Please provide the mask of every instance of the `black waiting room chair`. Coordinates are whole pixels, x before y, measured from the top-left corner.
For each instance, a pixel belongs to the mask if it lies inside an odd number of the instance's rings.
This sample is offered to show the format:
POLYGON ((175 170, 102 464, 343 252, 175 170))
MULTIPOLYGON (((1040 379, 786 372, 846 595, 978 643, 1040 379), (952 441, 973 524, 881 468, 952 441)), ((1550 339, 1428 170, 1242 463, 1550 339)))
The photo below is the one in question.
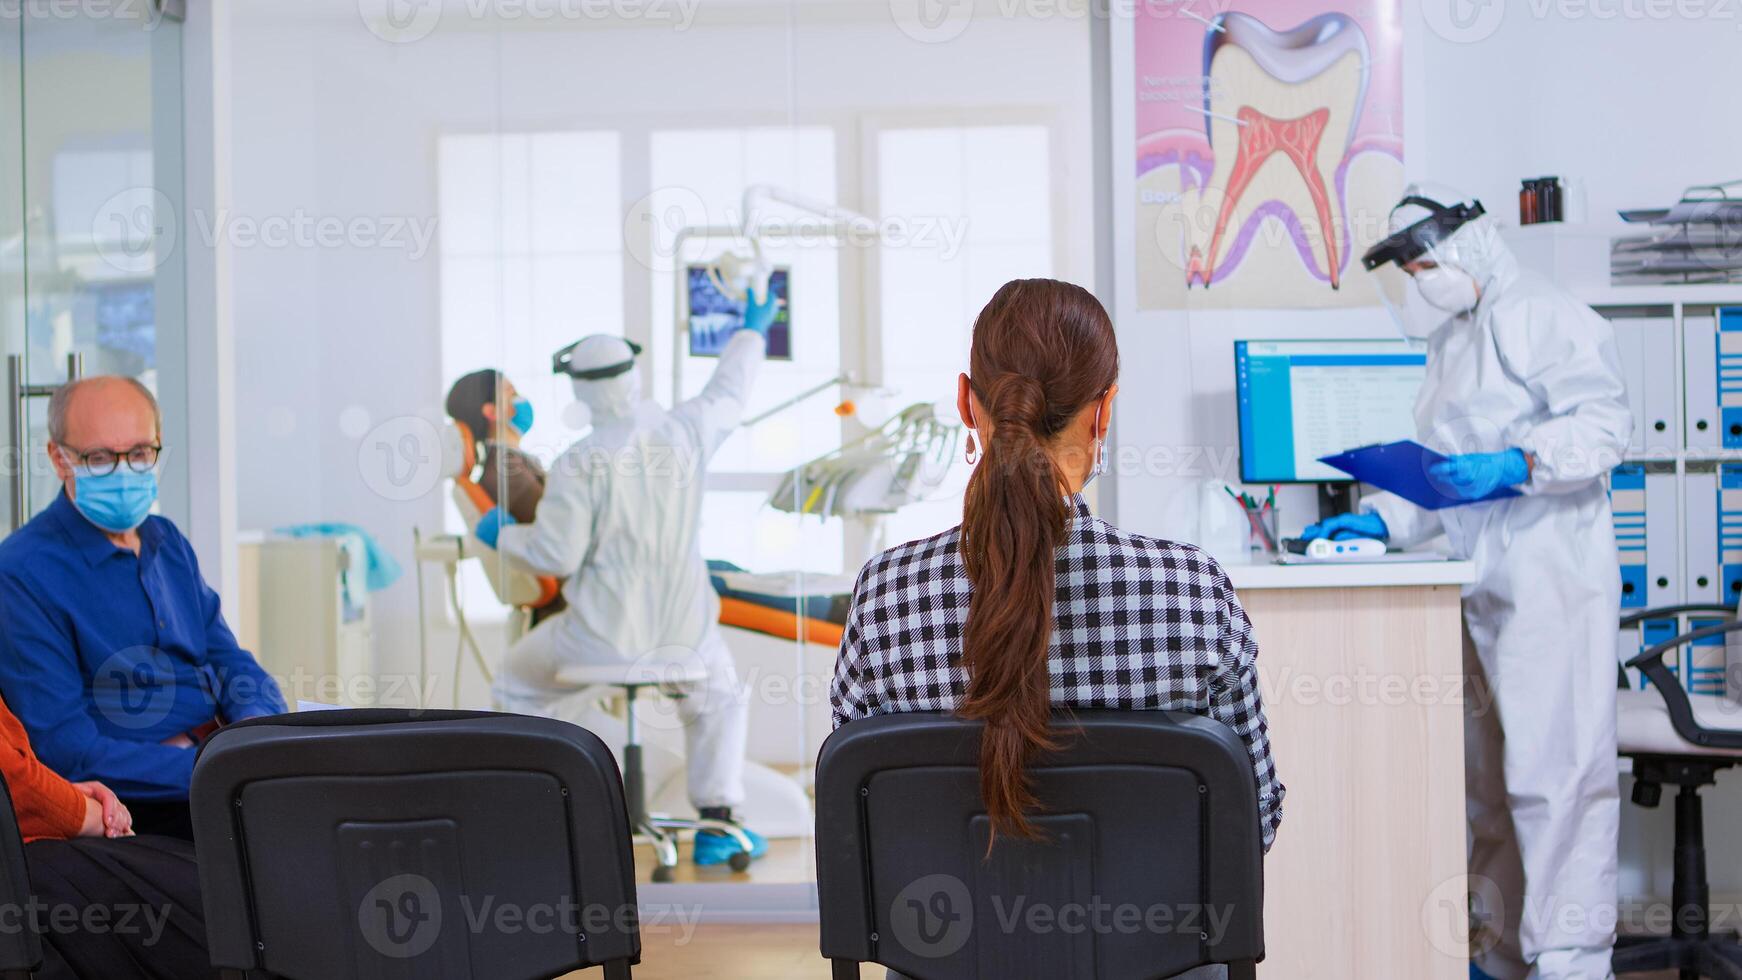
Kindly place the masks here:
POLYGON ((32 907, 30 885, 23 842, 5 778, 0 778, 0 913, 8 927, 0 929, 0 980, 28 980, 43 962, 41 937, 33 914, 27 914, 32 907))
POLYGON ((1633 762, 1633 802, 1648 808, 1659 805, 1664 785, 1676 786, 1672 898, 1669 934, 1621 936, 1612 963, 1616 974, 1674 970, 1683 978, 1707 977, 1722 980, 1742 980, 1742 943, 1736 934, 1713 931, 1708 882, 1701 787, 1714 784, 1718 773, 1742 761, 1742 705, 1718 694, 1690 694, 1664 662, 1665 656, 1702 641, 1737 639, 1742 623, 1733 618, 1736 609, 1719 605, 1691 604, 1636 612, 1621 619, 1623 630, 1647 621, 1697 614, 1730 620, 1688 631, 1650 646, 1624 665, 1641 670, 1651 683, 1648 689, 1618 691, 1617 732, 1619 753, 1633 762))
POLYGON ((1054 722, 1061 749, 1036 761, 1030 775, 1042 808, 1032 819, 1045 838, 1040 842, 999 837, 988 855, 990 824, 981 801, 977 763, 981 725, 936 713, 893 714, 852 722, 836 730, 822 747, 816 772, 817 856, 822 955, 832 961, 835 980, 859 977, 859 963, 875 962, 916 980, 1000 980, 1040 976, 1053 980, 1156 980, 1209 964, 1227 964, 1229 980, 1250 980, 1263 956, 1261 839, 1252 766, 1244 746, 1231 730, 1209 718, 1173 712, 1083 711, 1054 722))
POLYGON ((589 732, 561 721, 493 713, 372 709, 311 712, 254 719, 224 728, 204 744, 194 772, 191 795, 212 964, 226 976, 296 980, 436 980, 545 978, 600 965, 609 980, 628 979, 641 951, 630 839, 620 775, 608 747, 589 732))

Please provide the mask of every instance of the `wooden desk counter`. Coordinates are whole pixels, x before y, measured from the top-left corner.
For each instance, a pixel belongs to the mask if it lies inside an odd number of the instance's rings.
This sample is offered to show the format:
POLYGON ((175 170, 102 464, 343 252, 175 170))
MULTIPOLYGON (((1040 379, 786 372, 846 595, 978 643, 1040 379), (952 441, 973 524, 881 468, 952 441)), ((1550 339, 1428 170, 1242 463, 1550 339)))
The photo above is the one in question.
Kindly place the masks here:
POLYGON ((1469 562, 1321 566, 1231 566, 1227 569, 1258 635, 1261 682, 1279 774, 1287 789, 1282 826, 1266 864, 1266 960, 1259 973, 1273 980, 1456 980, 1467 978, 1462 661, 1459 588, 1474 576, 1469 562))

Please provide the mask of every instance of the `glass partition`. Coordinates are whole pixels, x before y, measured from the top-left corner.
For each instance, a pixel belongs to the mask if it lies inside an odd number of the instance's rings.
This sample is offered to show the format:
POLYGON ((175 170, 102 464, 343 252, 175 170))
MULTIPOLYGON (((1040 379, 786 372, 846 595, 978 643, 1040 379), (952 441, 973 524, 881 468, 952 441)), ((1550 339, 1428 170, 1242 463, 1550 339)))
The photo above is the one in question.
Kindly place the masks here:
MULTIPOLYGON (((733 814, 772 839, 770 856, 745 869, 694 866, 690 833, 681 832, 676 880, 776 885, 811 881, 810 767, 832 724, 828 693, 854 576, 879 549, 956 525, 968 472, 954 400, 975 314, 1006 279, 1046 275, 1091 284, 1090 173, 1089 25, 1033 14, 975 16, 965 33, 941 38, 874 5, 705 1, 687 5, 427 5, 415 9, 339 0, 239 5, 233 14, 234 281, 239 387, 239 521, 261 548, 296 524, 354 525, 403 568, 402 578, 362 596, 366 667, 376 682, 356 702, 526 709, 516 667, 541 642, 554 652, 539 711, 582 723, 619 748, 627 737, 624 699, 601 667, 654 670, 669 680, 698 657, 726 687, 688 680, 636 704, 650 809, 688 817, 715 784, 692 785, 694 718, 739 705, 745 720, 742 791, 733 814), (690 446, 704 413, 675 407, 717 394, 751 282, 778 300, 767 353, 724 429, 665 483, 643 479, 648 447, 690 446), (552 357, 594 334, 630 341, 644 405, 624 417, 596 418, 552 357), (688 614, 665 601, 686 579, 652 543, 677 537, 709 564, 705 636, 670 627, 688 614), (574 492, 586 506, 525 505, 522 469, 545 473, 544 494, 574 492), (521 518, 491 548, 479 522, 505 499, 521 518), (569 450, 607 446, 602 470, 569 450)), ((643 881, 655 880, 658 850, 638 850, 643 881)))
POLYGON ((179 439, 185 399, 185 249, 180 247, 183 155, 181 24, 154 4, 73 5, 8 2, 0 6, 0 313, 7 379, 4 487, 0 487, 12 529, 49 504, 61 488, 45 453, 47 397, 69 376, 117 373, 138 379, 158 395, 164 411, 166 452, 160 464, 161 510, 184 525, 188 522, 186 483, 188 446, 179 439))

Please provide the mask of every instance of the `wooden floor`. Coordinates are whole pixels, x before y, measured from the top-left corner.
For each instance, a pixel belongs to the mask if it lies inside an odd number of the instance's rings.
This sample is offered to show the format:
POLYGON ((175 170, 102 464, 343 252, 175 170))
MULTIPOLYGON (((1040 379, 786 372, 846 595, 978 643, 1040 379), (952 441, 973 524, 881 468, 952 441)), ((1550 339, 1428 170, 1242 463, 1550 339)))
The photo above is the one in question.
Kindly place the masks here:
MULTIPOLYGON (((817 928, 812 925, 699 925, 687 939, 677 929, 668 934, 644 936, 642 964, 634 969, 635 980, 829 980, 829 968, 817 953, 817 928)), ((884 980, 884 969, 866 964, 861 971, 861 980, 884 980)), ((1677 980, 1673 973, 1629 975, 1628 980, 1677 980)), ((584 980, 589 974, 576 972, 569 980, 584 980)))
MULTIPOLYGON (((686 939, 677 929, 668 934, 643 937, 643 962, 633 970, 636 980, 829 980, 829 965, 819 956, 817 926, 813 925, 701 925, 686 939)), ((885 973, 881 967, 866 965, 860 974, 864 980, 883 980, 885 973)), ((570 974, 570 980, 592 980, 600 971, 570 974)))
MULTIPOLYGON (((738 884, 798 884, 814 882, 816 878, 814 867, 814 843, 811 838, 771 840, 767 854, 753 863, 745 872, 734 872, 726 866, 697 867, 691 859, 691 845, 687 839, 679 844, 679 862, 672 879, 674 883, 738 884)), ((639 884, 649 884, 656 861, 651 845, 639 844, 635 847, 636 876, 639 884)))

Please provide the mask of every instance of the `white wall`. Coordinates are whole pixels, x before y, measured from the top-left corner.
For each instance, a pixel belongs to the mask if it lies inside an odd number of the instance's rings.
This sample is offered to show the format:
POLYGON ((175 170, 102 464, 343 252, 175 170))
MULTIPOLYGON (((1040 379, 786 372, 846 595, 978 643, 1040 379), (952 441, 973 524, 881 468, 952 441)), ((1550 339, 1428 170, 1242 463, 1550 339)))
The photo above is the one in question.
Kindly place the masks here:
MULTIPOLYGON (((1690 184, 1741 178, 1742 132, 1731 124, 1742 65, 1734 56, 1742 36, 1742 11, 1731 4, 1668 4, 1612 0, 1470 4, 1459 0, 1404 0, 1406 171, 1408 179, 1448 182, 1478 196, 1502 222, 1516 224, 1519 180, 1554 173, 1582 184, 1589 219, 1612 223, 1617 208, 1668 205, 1690 184), (1475 16, 1470 29, 1457 30, 1445 13, 1453 5, 1475 16), (1663 10, 1712 9, 1711 17, 1656 16, 1663 10)), ((1114 437, 1130 458, 1198 459, 1190 472, 1159 472, 1151 465, 1120 473, 1118 521, 1132 530, 1166 535, 1186 525, 1169 505, 1174 493, 1199 477, 1238 478, 1231 344, 1237 337, 1394 336, 1388 318, 1378 310, 1349 313, 1281 311, 1187 315, 1136 312, 1132 289, 1130 194, 1130 132, 1128 76, 1114 75, 1113 132, 1114 193, 1116 309, 1126 373, 1114 437), (1131 382, 1132 377, 1185 379, 1182 385, 1131 382)), ((1671 807, 1644 812, 1623 800, 1623 895, 1669 894, 1671 807)), ((1722 831, 1742 815, 1742 780, 1730 775, 1708 792, 1712 887, 1719 893, 1742 894, 1742 846, 1732 846, 1722 831)), ((1316 505, 1307 491, 1287 490, 1284 529, 1310 521, 1316 505)))
MULTIPOLYGON (((389 44, 363 28, 355 0, 253 0, 235 7, 232 37, 234 218, 257 222, 290 217, 431 221, 435 215, 435 142, 439 132, 583 128, 668 118, 678 125, 737 125, 836 120, 861 111, 987 106, 1052 107, 1065 130, 1065 171, 1073 192, 1062 215, 1071 228, 1072 278, 1091 282, 1088 28, 1084 23, 990 19, 947 44, 920 44, 897 29, 885 4, 780 6, 711 5, 687 32, 648 26, 554 24, 541 29, 447 18, 433 34, 412 44, 389 44)), ((247 530, 313 520, 345 520, 368 528, 407 566, 407 582, 376 596, 376 648, 384 671, 406 670, 415 663, 416 613, 409 566, 411 526, 439 527, 444 489, 400 501, 370 489, 380 465, 363 433, 407 416, 441 420, 438 255, 358 246, 276 248, 232 242, 236 328, 239 524, 247 530)), ((627 316, 646 319, 646 280, 625 292, 627 316)), ((648 191, 626 182, 623 196, 631 201, 648 191)), ((843 187, 843 203, 853 205, 858 187, 843 187)))

